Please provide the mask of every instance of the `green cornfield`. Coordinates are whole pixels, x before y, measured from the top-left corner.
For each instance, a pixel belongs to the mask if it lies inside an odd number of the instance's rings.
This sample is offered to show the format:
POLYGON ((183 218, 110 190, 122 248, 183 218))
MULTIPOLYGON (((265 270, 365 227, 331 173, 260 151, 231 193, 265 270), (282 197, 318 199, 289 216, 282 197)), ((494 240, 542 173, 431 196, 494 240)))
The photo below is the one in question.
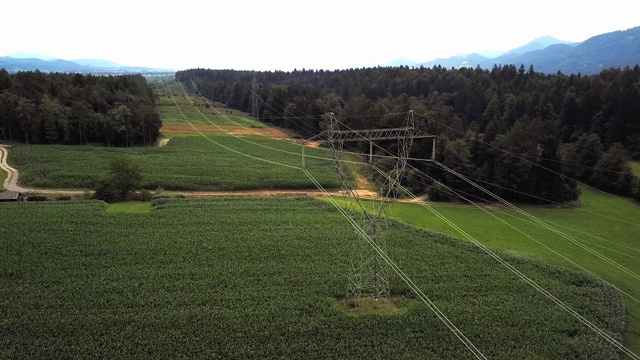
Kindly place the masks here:
MULTIPOLYGON (((250 199, 203 200, 183 199, 156 199, 149 213, 107 213, 107 205, 98 201, 0 204, 1 231, 0 242, 0 359, 88 358, 221 359, 235 358, 324 359, 330 358, 443 359, 473 358, 471 353, 441 321, 395 276, 391 277, 392 292, 403 298, 398 315, 350 315, 337 304, 346 293, 350 251, 357 238, 345 219, 329 204, 308 198, 250 199)), ((392 222, 383 235, 389 255, 488 359, 618 359, 612 346, 469 243, 392 222)), ((624 309, 619 294, 584 274, 505 255, 510 263, 618 340, 624 325, 624 309)))
MULTIPOLYGON (((145 177, 144 187, 149 189, 163 188, 169 190, 245 190, 268 189, 315 189, 314 185, 301 170, 280 165, 302 167, 301 146, 289 141, 277 140, 262 136, 233 137, 225 134, 207 134, 207 138, 200 136, 176 136, 164 147, 111 148, 87 146, 35 145, 16 144, 11 148, 8 160, 11 165, 20 170, 20 185, 45 188, 93 188, 104 178, 108 177, 109 162, 118 155, 127 155, 141 163, 145 177), (247 154, 256 158, 247 157, 239 153, 247 154), (262 161, 254 158, 264 159, 271 162, 262 161)), ((325 149, 307 148, 306 152, 305 165, 326 188, 340 188, 340 183, 325 149)))

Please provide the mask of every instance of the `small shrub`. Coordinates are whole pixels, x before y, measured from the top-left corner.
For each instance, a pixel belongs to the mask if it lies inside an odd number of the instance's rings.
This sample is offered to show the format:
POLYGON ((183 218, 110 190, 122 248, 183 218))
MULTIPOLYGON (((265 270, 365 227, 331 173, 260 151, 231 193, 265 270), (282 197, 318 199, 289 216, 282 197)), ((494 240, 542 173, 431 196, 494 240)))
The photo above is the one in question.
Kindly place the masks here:
POLYGON ((88 200, 93 199, 93 194, 89 191, 85 191, 82 196, 83 200, 88 200))
POLYGON ((115 188, 110 181, 104 180, 98 184, 94 193, 93 198, 101 200, 108 202, 112 202, 118 199, 117 192, 115 188))
POLYGON ((46 201, 49 199, 45 196, 41 195, 32 195, 34 196, 29 196, 27 197, 27 201, 32 201, 37 202, 46 201))
POLYGON ((437 181, 436 180, 428 190, 427 193, 429 200, 434 201, 452 201, 453 199, 452 195, 451 195, 443 184, 437 181))
POLYGON ((151 201, 153 197, 153 193, 151 191, 144 189, 139 193, 140 202, 141 201, 145 202, 147 201, 151 201))

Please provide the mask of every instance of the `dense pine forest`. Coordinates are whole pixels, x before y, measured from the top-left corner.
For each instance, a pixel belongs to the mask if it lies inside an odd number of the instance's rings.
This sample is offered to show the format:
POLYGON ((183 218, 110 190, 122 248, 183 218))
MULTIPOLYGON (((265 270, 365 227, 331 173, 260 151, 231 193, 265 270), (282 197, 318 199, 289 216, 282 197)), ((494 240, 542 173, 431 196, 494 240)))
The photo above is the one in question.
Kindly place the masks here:
MULTIPOLYGON (((177 72, 175 77, 193 91, 232 108, 252 112, 252 93, 257 93, 257 112, 260 118, 277 126, 292 129, 304 137, 312 137, 324 128, 323 114, 333 112, 345 126, 354 129, 401 126, 407 112, 414 109, 417 128, 438 136, 436 159, 487 187, 495 193, 513 201, 534 202, 547 200, 568 201, 579 198, 578 180, 612 193, 640 198, 640 186, 627 162, 631 158, 640 159, 640 67, 604 70, 598 75, 589 76, 539 73, 531 67, 507 65, 485 70, 478 68, 447 69, 440 67, 428 68, 384 67, 327 71, 304 70, 265 72, 197 69, 177 72)), ((470 185, 422 161, 413 161, 406 183, 417 191, 428 191, 435 197, 445 198, 450 196, 438 190, 440 182, 478 197, 487 198, 470 185), (428 181, 417 175, 421 170, 437 181, 428 181)), ((426 158, 431 156, 430 143, 416 141, 411 157, 426 158)), ((393 151, 393 142, 380 144, 393 151)))
POLYGON ((129 146, 155 143, 161 126, 161 120, 154 107, 155 103, 154 94, 142 75, 116 76, 97 76, 74 74, 31 72, 20 72, 12 75, 0 68, 0 140, 23 142, 33 144, 102 144, 108 146, 129 146))

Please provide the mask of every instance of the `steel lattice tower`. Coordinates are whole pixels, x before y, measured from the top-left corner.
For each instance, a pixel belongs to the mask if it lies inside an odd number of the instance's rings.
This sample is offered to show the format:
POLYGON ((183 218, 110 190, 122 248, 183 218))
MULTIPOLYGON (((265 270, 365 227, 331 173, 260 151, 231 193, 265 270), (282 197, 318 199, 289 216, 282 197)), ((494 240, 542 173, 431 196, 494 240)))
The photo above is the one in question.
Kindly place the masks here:
MULTIPOLYGON (((435 143, 435 137, 422 132, 415 129, 413 110, 406 116, 405 127, 388 129, 352 130, 341 130, 338 121, 333 113, 328 114, 328 130, 326 130, 326 143, 330 146, 333 162, 341 180, 342 187, 345 203, 353 220, 363 229, 376 246, 385 249, 384 239, 380 235, 386 227, 387 216, 386 207, 391 199, 396 197, 395 184, 399 184, 407 164, 411 147, 415 138, 433 138, 435 143), (365 141, 370 143, 369 159, 372 164, 373 146, 373 140, 398 140, 398 152, 395 165, 389 174, 380 190, 380 197, 374 208, 364 206, 357 191, 353 187, 352 182, 343 164, 342 157, 345 142, 356 141, 365 141)), ((360 236, 350 255, 351 267, 347 297, 356 299, 366 297, 381 298, 390 296, 389 273, 388 266, 375 250, 374 246, 367 241, 364 237, 360 236)))

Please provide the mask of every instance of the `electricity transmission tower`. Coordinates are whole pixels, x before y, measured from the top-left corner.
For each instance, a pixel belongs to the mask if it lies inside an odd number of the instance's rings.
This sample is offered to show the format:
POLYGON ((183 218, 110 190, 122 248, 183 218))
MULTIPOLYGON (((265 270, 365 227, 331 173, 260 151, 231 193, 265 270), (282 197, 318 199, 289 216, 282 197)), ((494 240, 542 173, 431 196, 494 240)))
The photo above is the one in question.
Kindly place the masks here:
POLYGON ((356 130, 340 130, 340 123, 332 112, 328 114, 328 129, 320 135, 327 139, 319 141, 326 143, 330 147, 333 162, 341 181, 343 194, 345 203, 353 220, 367 235, 361 234, 350 255, 351 267, 347 297, 358 299, 358 298, 371 297, 375 299, 389 297, 390 293, 388 274, 388 266, 375 250, 375 246, 384 249, 383 239, 380 235, 386 226, 386 206, 396 195, 395 186, 399 184, 407 164, 413 140, 419 138, 432 138, 435 152, 435 136, 427 134, 415 128, 414 116, 413 111, 409 111, 405 120, 405 126, 400 128, 356 130), (375 206, 365 206, 353 184, 350 174, 345 168, 342 157, 345 142, 369 142, 369 161, 376 171, 382 171, 373 165, 373 153, 374 141, 380 140, 398 140, 398 155, 391 157, 396 160, 393 169, 384 176, 385 181, 380 190, 379 201, 375 201, 375 206))

